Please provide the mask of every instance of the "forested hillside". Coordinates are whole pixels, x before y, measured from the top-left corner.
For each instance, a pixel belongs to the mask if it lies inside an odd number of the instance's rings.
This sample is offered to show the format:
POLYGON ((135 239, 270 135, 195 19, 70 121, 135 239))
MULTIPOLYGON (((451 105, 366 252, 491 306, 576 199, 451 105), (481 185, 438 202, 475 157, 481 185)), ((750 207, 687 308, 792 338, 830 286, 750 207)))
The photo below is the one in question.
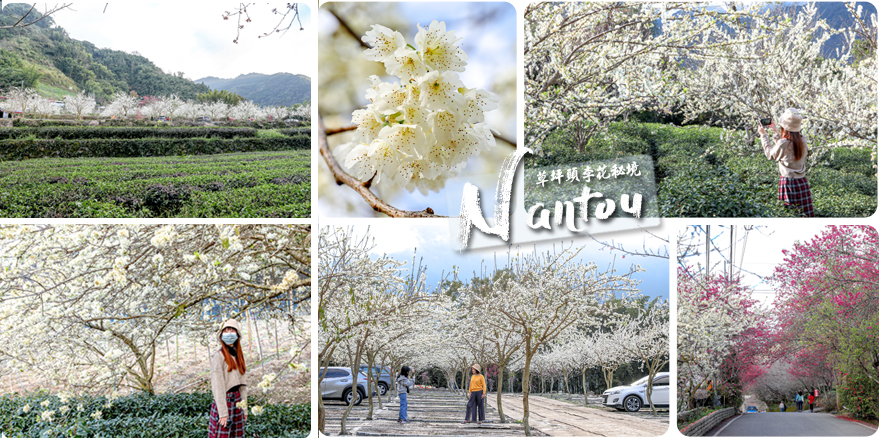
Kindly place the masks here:
MULTIPOLYGON (((15 86, 33 87, 45 95, 56 97, 83 90, 94 95, 99 102, 106 100, 116 91, 128 92, 133 91, 139 96, 176 94, 183 99, 194 99, 196 95, 210 90, 206 85, 198 84, 179 75, 166 74, 148 59, 138 54, 99 48, 90 42, 73 40, 63 28, 57 27, 50 16, 33 25, 25 28, 0 30, 0 89, 15 86)), ((22 4, 5 5, 0 20, 0 25, 12 25, 16 18, 24 14, 29 6, 22 4)))
POLYGON ((253 102, 262 105, 289 106, 302 103, 310 100, 311 92, 311 79, 306 76, 287 73, 279 73, 270 75, 255 73, 249 73, 230 79, 211 77, 196 80, 195 82, 204 84, 213 89, 227 90, 236 93, 253 102))

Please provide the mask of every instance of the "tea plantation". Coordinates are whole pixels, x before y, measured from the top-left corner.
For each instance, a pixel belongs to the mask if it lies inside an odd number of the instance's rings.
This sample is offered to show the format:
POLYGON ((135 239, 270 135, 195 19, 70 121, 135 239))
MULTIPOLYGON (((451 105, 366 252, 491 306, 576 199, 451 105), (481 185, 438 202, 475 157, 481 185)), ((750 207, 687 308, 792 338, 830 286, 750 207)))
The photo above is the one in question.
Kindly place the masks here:
MULTIPOLYGON (((170 437, 183 438, 207 436, 208 414, 212 400, 209 393, 147 395, 137 394, 109 400, 104 397, 84 396, 67 400, 43 393, 25 395, 16 394, 0 396, 0 431, 7 437, 90 437, 99 438, 170 437)), ((305 438, 310 433, 310 404, 296 405, 266 405, 262 413, 249 415, 246 426, 246 436, 254 438, 305 438)), ((254 397, 249 397, 251 406, 256 405, 254 397)))
POLYGON ((116 218, 225 217, 310 217, 310 128, 263 129, 248 127, 89 126, 48 126, 42 125, 0 129, 0 217, 83 218, 112 217, 116 218))
MULTIPOLYGON (((560 132, 551 136, 544 142, 540 155, 526 157, 526 168, 609 159, 618 157, 645 154, 652 157, 655 169, 660 217, 784 217, 795 216, 777 198, 779 174, 776 163, 765 158, 759 146, 745 147, 731 145, 721 139, 722 129, 697 126, 685 127, 647 123, 619 122, 611 125, 606 135, 599 134, 591 139, 581 155, 560 132)), ((812 161, 807 177, 811 187, 816 217, 868 217, 877 210, 877 175, 870 149, 838 149, 812 161)))

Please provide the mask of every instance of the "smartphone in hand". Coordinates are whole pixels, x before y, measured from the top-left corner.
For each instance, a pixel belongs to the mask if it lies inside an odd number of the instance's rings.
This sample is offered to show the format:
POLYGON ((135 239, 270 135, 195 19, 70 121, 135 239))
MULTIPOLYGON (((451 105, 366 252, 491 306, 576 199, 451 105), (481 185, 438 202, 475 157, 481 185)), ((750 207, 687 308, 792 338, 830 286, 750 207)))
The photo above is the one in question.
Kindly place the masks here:
POLYGON ((772 124, 772 119, 770 118, 761 118, 760 121, 761 125, 766 126, 768 126, 772 124))

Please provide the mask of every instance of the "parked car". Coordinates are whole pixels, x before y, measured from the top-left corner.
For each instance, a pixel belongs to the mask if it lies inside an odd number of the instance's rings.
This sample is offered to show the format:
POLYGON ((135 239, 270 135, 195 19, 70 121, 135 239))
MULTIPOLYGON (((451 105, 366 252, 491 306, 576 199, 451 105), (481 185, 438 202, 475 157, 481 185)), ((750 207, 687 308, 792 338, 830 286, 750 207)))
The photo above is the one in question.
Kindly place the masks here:
MULTIPOLYGON (((373 367, 373 378, 377 380, 377 386, 379 395, 384 396, 391 387, 394 381, 394 378, 391 374, 389 368, 385 367, 373 367)), ((360 370, 362 374, 366 375, 369 367, 365 365, 361 365, 360 370)))
POLYGON ((157 122, 158 121, 166 122, 171 120, 166 116, 158 116, 157 118, 157 122))
MULTIPOLYGON (((606 390, 602 395, 603 405, 630 412, 637 412, 644 406, 649 405, 646 394, 648 375, 628 385, 615 387, 606 390)), ((651 398, 655 407, 669 408, 669 387, 670 377, 668 372, 660 372, 654 377, 651 398)))
POLYGON ((755 406, 748 406, 746 412, 749 413, 756 413, 758 412, 758 408, 755 406))
POLYGON ((366 396, 367 392, 367 377, 359 372, 356 395, 352 389, 353 385, 353 375, 348 367, 329 367, 319 370, 323 378, 320 384, 321 395, 323 399, 334 399, 343 401, 347 404, 351 404, 351 399, 356 396, 354 405, 359 405, 366 396))
POLYGON ((211 121, 210 117, 202 116, 195 118, 196 122, 200 122, 207 123, 211 122, 211 121))

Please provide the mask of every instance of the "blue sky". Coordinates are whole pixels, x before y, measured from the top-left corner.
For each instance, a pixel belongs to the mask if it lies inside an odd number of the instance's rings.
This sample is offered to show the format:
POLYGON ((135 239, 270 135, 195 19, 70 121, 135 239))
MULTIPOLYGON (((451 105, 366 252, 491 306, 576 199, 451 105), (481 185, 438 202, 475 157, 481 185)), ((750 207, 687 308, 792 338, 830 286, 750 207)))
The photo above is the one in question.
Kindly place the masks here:
POLYGON ((257 3, 247 9, 252 21, 242 29, 238 44, 232 42, 236 35, 237 18, 222 20, 223 13, 237 7, 237 2, 124 2, 102 3, 75 3, 71 9, 60 11, 53 16, 57 24, 66 29, 73 39, 90 41, 98 47, 131 52, 137 51, 167 72, 184 72, 185 77, 195 80, 208 76, 229 78, 248 73, 272 74, 282 72, 313 76, 316 35, 308 6, 299 2, 299 11, 304 31, 300 31, 296 24, 284 37, 257 38, 263 33, 271 31, 278 22, 280 16, 272 14, 273 7, 283 9, 286 3, 257 3))
MULTIPOLYGON (((386 254, 398 260, 410 262, 414 253, 427 268, 428 284, 434 289, 442 277, 443 270, 447 273, 459 265, 459 280, 466 281, 473 277, 473 272, 485 268, 490 272, 494 269, 496 257, 498 267, 505 266, 509 251, 505 246, 478 250, 468 250, 460 253, 451 247, 449 220, 397 219, 392 221, 375 220, 361 221, 354 228, 356 234, 363 235, 368 226, 377 246, 373 251, 375 256, 386 254)), ((661 296, 667 300, 669 296, 669 267, 667 259, 626 255, 603 248, 587 236, 583 236, 573 241, 573 245, 584 247, 576 259, 586 263, 593 260, 601 272, 613 265, 619 273, 627 272, 631 264, 638 264, 647 271, 636 274, 635 278, 642 280, 640 287, 642 294, 654 297, 661 296)), ((626 249, 641 250, 644 244, 649 248, 659 249, 667 244, 651 238, 641 231, 631 231, 594 236, 599 240, 621 242, 626 249)), ((571 245, 572 240, 540 242, 535 247, 540 252, 571 245)), ((508 249, 514 253, 531 253, 535 248, 534 243, 508 249)), ((666 235, 665 229, 651 231, 660 235, 666 235)))

